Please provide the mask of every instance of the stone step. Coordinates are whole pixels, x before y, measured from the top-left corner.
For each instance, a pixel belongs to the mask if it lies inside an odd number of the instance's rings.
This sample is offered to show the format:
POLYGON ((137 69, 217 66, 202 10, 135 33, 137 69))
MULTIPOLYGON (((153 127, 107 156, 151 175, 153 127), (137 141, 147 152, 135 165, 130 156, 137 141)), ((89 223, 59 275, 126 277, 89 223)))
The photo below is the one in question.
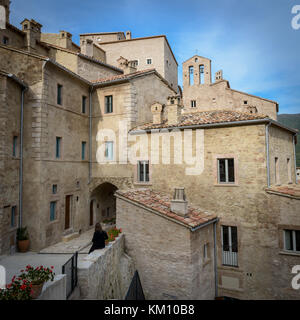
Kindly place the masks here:
POLYGON ((75 232, 70 234, 69 234, 62 237, 62 242, 67 242, 74 239, 79 237, 80 236, 79 232, 75 232))

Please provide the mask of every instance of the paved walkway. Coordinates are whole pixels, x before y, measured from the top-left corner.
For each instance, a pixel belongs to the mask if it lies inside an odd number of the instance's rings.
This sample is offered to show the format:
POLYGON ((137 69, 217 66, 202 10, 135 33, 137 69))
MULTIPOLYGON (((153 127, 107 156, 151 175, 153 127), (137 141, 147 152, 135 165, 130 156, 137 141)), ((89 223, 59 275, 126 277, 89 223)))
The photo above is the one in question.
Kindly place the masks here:
MULTIPOLYGON (((6 268, 6 283, 9 283, 14 275, 20 274, 20 270, 24 269, 29 264, 35 267, 42 265, 47 267, 54 266, 54 270, 55 274, 61 274, 62 270, 62 266, 77 251, 79 252, 79 259, 84 258, 88 253, 92 243, 91 242, 94 232, 93 228, 83 233, 77 238, 71 240, 67 242, 60 242, 56 244, 43 249, 39 252, 16 253, 12 255, 0 256, 0 264, 6 268)), ((113 227, 113 225, 103 225, 103 229, 107 231, 113 227)))

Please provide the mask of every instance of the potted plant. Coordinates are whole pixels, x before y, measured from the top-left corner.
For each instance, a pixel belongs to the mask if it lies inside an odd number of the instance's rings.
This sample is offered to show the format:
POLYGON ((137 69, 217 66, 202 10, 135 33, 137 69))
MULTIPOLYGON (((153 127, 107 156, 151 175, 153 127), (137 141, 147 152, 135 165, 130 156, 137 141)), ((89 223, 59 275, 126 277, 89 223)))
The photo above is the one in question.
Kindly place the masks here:
POLYGON ((27 252, 29 248, 29 235, 27 229, 27 227, 21 227, 17 229, 17 238, 18 248, 20 252, 27 252))
POLYGON ((45 267, 41 266, 35 268, 29 265, 27 265, 25 271, 21 270, 22 274, 18 277, 22 280, 24 280, 31 284, 32 292, 31 291, 31 296, 33 299, 37 298, 40 294, 42 290, 44 282, 46 282, 50 280, 53 281, 54 277, 53 266, 50 268, 45 267))
POLYGON ((11 283, 7 284, 5 289, 0 289, 0 300, 28 300, 32 299, 31 292, 32 294, 32 284, 27 281, 26 279, 16 278, 16 276, 14 276, 11 283))

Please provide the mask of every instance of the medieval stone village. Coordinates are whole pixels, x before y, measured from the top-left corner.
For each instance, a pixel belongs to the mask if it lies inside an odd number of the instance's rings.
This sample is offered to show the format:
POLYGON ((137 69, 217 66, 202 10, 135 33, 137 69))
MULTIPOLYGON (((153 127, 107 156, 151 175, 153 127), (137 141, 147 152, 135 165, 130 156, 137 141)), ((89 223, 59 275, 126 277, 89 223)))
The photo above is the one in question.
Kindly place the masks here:
POLYGON ((182 88, 178 84, 178 63, 165 34, 135 38, 131 31, 88 33, 80 34, 80 45, 75 44, 68 30, 59 30, 55 33, 43 33, 43 26, 37 21, 25 16, 20 28, 10 23, 10 0, 0 0, 6 11, 6 28, 0 31, 0 264, 5 268, 7 281, 28 264, 54 266, 55 278, 45 284, 38 299, 124 299, 136 274, 145 299, 177 300, 252 299, 300 299, 300 291, 292 287, 300 261, 300 188, 297 183, 296 148, 298 131, 276 121, 280 106, 277 102, 233 89, 221 70, 212 75, 212 61, 207 57, 194 55, 182 63, 182 88), (105 231, 115 232, 105 248, 88 253, 95 226, 99 221, 105 231), (18 239, 30 242, 27 252, 19 252, 18 239), (28 237, 18 238, 18 230, 27 228, 28 237))

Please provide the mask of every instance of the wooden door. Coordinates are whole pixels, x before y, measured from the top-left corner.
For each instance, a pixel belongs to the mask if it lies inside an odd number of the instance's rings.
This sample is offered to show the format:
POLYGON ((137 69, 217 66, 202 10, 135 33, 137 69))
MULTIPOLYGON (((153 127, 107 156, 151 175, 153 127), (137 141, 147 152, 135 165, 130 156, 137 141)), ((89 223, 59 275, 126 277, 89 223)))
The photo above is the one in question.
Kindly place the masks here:
POLYGON ((93 210, 93 206, 94 200, 91 200, 90 205, 90 226, 94 225, 93 224, 93 219, 94 215, 93 210))
POLYGON ((67 197, 66 195, 65 208, 65 230, 70 228, 70 221, 71 205, 71 197, 69 194, 67 197))

